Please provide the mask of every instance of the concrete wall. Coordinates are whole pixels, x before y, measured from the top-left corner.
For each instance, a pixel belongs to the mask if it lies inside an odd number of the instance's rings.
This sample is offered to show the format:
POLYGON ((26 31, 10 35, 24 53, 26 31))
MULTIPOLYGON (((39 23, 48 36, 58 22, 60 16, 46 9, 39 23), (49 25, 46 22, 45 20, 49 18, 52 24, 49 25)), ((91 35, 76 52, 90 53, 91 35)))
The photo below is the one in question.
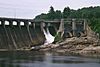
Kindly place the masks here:
POLYGON ((40 45, 44 43, 45 41, 45 37, 43 31, 43 27, 46 31, 47 26, 48 27, 50 32, 54 37, 57 33, 58 32, 62 32, 64 38, 72 37, 76 37, 74 36, 79 37, 84 35, 82 34, 86 34, 85 32, 86 28, 85 23, 84 21, 78 21, 74 20, 66 21, 63 20, 59 21, 35 21, 31 19, 23 19, 7 18, 0 18, 0 49, 10 49, 8 50, 19 49, 30 48, 31 46, 40 45))
POLYGON ((10 50, 14 49, 29 48, 34 45, 40 45, 44 43, 45 39, 43 32, 41 29, 41 25, 37 23, 35 23, 31 20, 27 21, 29 20, 17 19, 7 19, 1 18, 0 21, 0 49, 10 49, 10 50))

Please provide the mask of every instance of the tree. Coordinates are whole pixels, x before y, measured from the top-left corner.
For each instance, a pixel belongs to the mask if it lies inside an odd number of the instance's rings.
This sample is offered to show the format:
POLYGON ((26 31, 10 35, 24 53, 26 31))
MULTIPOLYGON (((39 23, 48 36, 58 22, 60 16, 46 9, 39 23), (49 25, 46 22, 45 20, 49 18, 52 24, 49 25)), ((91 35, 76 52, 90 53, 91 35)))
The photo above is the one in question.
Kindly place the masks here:
POLYGON ((42 13, 42 14, 36 16, 35 19, 36 20, 41 20, 48 19, 47 14, 42 13))
POLYGON ((62 18, 62 14, 60 10, 56 10, 55 15, 55 19, 61 19, 62 18))
POLYGON ((98 33, 100 33, 100 6, 92 7, 86 7, 76 10, 70 9, 69 7, 65 7, 62 13, 60 12, 62 11, 58 10, 54 11, 54 9, 51 5, 49 12, 47 14, 43 13, 35 17, 35 20, 41 20, 41 19, 45 20, 50 19, 48 20, 60 19, 62 18, 63 15, 63 18, 67 19, 65 18, 84 18, 85 20, 85 18, 90 20, 89 26, 90 25, 92 29, 93 30, 98 33))
POLYGON ((70 14, 70 8, 69 7, 65 7, 63 11, 63 18, 68 18, 70 14))
POLYGON ((51 6, 48 14, 47 14, 49 19, 52 20, 56 19, 55 18, 55 12, 53 7, 51 6))

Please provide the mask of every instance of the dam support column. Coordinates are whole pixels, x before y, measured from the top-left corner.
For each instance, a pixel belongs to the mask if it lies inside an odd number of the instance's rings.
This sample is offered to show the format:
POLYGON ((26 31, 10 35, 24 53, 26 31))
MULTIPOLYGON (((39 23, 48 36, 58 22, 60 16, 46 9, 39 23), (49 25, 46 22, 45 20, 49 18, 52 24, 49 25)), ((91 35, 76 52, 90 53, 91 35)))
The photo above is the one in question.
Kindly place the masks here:
POLYGON ((44 22, 41 22, 41 30, 43 33, 43 30, 46 25, 44 22))
POLYGON ((64 29, 64 21, 63 23, 64 20, 62 18, 61 20, 58 31, 57 31, 54 41, 54 43, 61 41, 63 39, 64 29))
POLYGON ((59 32, 62 39, 64 32, 64 19, 61 19, 61 20, 58 32, 57 31, 57 35, 59 32))
POLYGON ((84 20, 84 34, 86 37, 87 33, 87 28, 86 30, 87 26, 87 23, 85 19, 84 20))
POLYGON ((14 47, 12 48, 13 50, 15 46, 15 50, 16 49, 18 49, 18 47, 14 38, 15 34, 13 33, 15 33, 13 27, 13 21, 11 20, 9 20, 9 26, 10 26, 9 30, 10 36, 9 34, 10 39, 12 42, 11 46, 12 44, 14 47))
POLYGON ((29 38, 29 42, 32 42, 28 44, 30 45, 27 47, 30 47, 33 43, 32 38, 29 27, 29 22, 28 21, 24 21, 26 29, 27 29, 28 36, 29 38))
POLYGON ((72 19, 72 31, 73 37, 75 37, 76 27, 75 19, 72 19))

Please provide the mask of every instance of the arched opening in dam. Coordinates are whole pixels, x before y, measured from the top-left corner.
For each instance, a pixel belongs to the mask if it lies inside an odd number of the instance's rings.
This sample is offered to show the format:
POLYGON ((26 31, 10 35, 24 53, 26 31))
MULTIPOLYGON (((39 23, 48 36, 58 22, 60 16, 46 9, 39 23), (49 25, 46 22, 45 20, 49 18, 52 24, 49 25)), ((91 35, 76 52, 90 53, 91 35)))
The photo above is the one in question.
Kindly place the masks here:
POLYGON ((51 23, 50 26, 48 26, 49 31, 52 36, 56 36, 57 32, 59 29, 60 23, 51 23))

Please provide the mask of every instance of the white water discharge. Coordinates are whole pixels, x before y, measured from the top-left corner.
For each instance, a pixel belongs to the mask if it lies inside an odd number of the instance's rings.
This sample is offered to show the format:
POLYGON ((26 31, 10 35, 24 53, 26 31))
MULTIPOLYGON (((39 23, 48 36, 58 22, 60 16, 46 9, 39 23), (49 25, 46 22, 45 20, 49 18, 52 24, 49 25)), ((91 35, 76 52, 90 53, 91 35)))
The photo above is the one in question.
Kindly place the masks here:
POLYGON ((48 28, 47 29, 47 33, 44 28, 43 30, 46 40, 44 44, 45 45, 49 45, 47 44, 53 43, 55 37, 51 35, 48 28))
MULTIPOLYGON (((46 39, 44 45, 48 45, 54 42, 54 39, 55 37, 51 35, 48 28, 47 29, 47 33, 43 27, 43 31, 46 39)), ((34 45, 32 48, 31 46, 31 49, 35 49, 34 45)))

